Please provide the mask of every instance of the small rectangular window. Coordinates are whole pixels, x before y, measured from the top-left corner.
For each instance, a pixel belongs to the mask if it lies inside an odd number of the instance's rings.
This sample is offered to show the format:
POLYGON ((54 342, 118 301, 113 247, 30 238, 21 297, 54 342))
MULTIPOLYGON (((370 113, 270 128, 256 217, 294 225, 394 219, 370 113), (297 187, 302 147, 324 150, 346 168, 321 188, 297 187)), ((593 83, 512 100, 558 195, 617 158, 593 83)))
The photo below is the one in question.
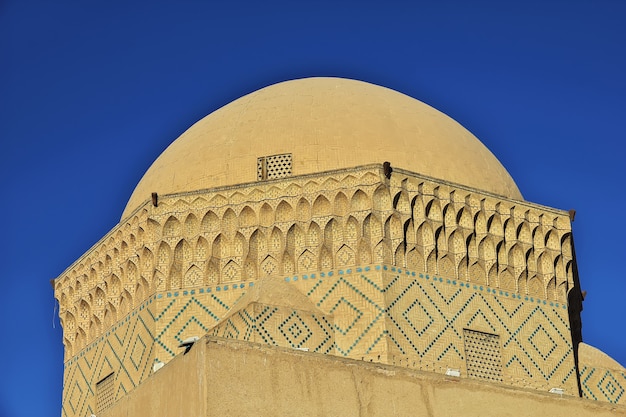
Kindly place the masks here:
POLYGON ((292 154, 282 154, 278 155, 274 155, 257 158, 257 180, 264 180, 288 177, 292 175, 292 154))
POLYGON ((498 335, 492 334, 466 329, 464 329, 464 336, 467 371, 468 377, 484 380, 495 381, 502 381, 502 364, 500 340, 498 335))
POLYGON ((106 409, 112 405, 114 401, 114 373, 112 373, 96 383, 96 407, 97 411, 102 411, 106 409))

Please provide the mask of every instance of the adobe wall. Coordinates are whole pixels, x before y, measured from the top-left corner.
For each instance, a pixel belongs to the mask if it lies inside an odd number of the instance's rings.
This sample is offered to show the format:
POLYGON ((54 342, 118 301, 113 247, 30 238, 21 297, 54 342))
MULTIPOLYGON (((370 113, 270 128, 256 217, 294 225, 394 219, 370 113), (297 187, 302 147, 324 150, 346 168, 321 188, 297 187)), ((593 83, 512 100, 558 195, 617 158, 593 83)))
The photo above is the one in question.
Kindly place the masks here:
POLYGON ((626 416, 626 407, 566 396, 503 386, 486 382, 444 376, 391 366, 238 341, 207 337, 197 342, 187 355, 179 355, 135 390, 108 410, 98 413, 98 417, 120 417, 143 416, 155 417, 220 416, 336 416, 387 417, 391 416, 460 417, 531 417, 538 416, 565 417, 607 417, 626 416))

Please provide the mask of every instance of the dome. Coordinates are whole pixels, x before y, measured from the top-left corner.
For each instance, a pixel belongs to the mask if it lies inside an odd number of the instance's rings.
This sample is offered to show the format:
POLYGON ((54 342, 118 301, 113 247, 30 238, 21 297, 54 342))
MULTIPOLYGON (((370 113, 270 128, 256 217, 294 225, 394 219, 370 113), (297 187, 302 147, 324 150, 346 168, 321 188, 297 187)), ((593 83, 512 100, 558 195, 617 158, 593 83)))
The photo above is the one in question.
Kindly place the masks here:
POLYGON ((155 192, 162 195, 257 181, 257 157, 292 154, 292 175, 300 175, 389 161, 392 166, 514 199, 523 199, 516 184, 494 155, 473 135, 450 117, 415 99, 387 88, 355 80, 335 78, 307 78, 288 81, 269 86, 242 97, 208 115, 193 125, 169 146, 156 160, 141 179, 130 198, 122 217, 128 216, 155 192))

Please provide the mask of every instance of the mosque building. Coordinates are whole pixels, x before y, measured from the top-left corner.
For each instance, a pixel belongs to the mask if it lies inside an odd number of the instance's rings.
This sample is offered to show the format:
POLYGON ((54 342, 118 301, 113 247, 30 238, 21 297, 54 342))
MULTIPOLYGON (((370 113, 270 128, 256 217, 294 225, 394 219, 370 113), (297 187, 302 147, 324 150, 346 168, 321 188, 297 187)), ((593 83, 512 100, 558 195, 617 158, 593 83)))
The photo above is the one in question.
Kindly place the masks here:
POLYGON ((525 201, 516 184, 494 155, 472 134, 448 116, 417 100, 389 89, 359 81, 335 78, 306 78, 279 83, 244 96, 206 116, 175 140, 154 162, 133 191, 118 224, 52 282, 62 324, 65 353, 62 417, 298 415, 307 416, 495 416, 506 415, 603 416, 626 415, 626 370, 609 356, 582 342, 580 313, 583 303, 572 236, 573 213, 525 201))

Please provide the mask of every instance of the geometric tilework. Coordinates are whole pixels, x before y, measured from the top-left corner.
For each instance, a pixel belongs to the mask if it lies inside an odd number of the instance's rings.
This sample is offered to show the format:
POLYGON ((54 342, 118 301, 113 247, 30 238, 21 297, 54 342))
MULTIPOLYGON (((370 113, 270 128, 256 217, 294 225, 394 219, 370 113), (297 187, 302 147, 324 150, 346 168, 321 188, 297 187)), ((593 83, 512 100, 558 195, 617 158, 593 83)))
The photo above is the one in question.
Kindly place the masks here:
POLYGON ((584 398, 608 402, 615 404, 626 404, 626 397, 624 394, 626 390, 626 373, 617 371, 591 367, 584 365, 580 371, 580 376, 582 392, 584 398))
POLYGON ((333 331, 331 320, 326 316, 279 306, 270 306, 255 302, 243 308, 215 327, 211 333, 216 336, 260 343, 275 346, 289 347, 299 349, 306 349, 313 352, 328 354, 333 353, 334 343, 333 331))
MULTIPOLYGON (((255 285, 254 281, 187 290, 157 293, 67 363, 65 373, 63 416, 89 415, 96 412, 95 383, 114 372, 114 396, 115 402, 149 376, 156 361, 166 363, 182 351, 178 346, 185 338, 209 334, 283 347, 306 348, 310 351, 443 373, 449 368, 460 369, 462 378, 468 376, 464 332, 470 331, 497 336, 501 347, 501 383, 546 391, 553 387, 563 388, 567 394, 576 395, 577 389, 572 347, 569 337, 568 313, 565 305, 482 286, 382 265, 372 265, 279 278, 307 297, 319 312, 252 302, 235 312, 229 310, 255 285)), ((624 375, 601 375, 593 384, 602 388, 587 388, 588 397, 601 395, 611 402, 623 399, 624 375)))
POLYGON ((297 286, 324 311, 334 315, 336 355, 403 365, 443 373, 449 368, 461 369, 463 376, 468 376, 463 333, 464 329, 498 335, 502 346, 502 382, 511 385, 548 391, 552 387, 564 388, 566 393, 576 396, 577 390, 574 361, 566 306, 558 303, 440 277, 419 274, 402 269, 377 265, 297 277, 288 277, 284 279, 297 286))
POLYGON ((65 363, 62 411, 62 416, 81 416, 95 414, 101 409, 108 407, 149 376, 153 362, 154 297, 147 300, 130 314, 70 360, 65 363))
POLYGON ((155 319, 155 352, 154 361, 166 363, 182 351, 178 346, 185 338, 196 336, 201 337, 207 333, 221 317, 225 315, 231 305, 243 294, 243 289, 235 290, 230 287, 230 291, 210 292, 179 292, 165 294, 165 297, 157 298, 157 304, 159 313, 155 319))

